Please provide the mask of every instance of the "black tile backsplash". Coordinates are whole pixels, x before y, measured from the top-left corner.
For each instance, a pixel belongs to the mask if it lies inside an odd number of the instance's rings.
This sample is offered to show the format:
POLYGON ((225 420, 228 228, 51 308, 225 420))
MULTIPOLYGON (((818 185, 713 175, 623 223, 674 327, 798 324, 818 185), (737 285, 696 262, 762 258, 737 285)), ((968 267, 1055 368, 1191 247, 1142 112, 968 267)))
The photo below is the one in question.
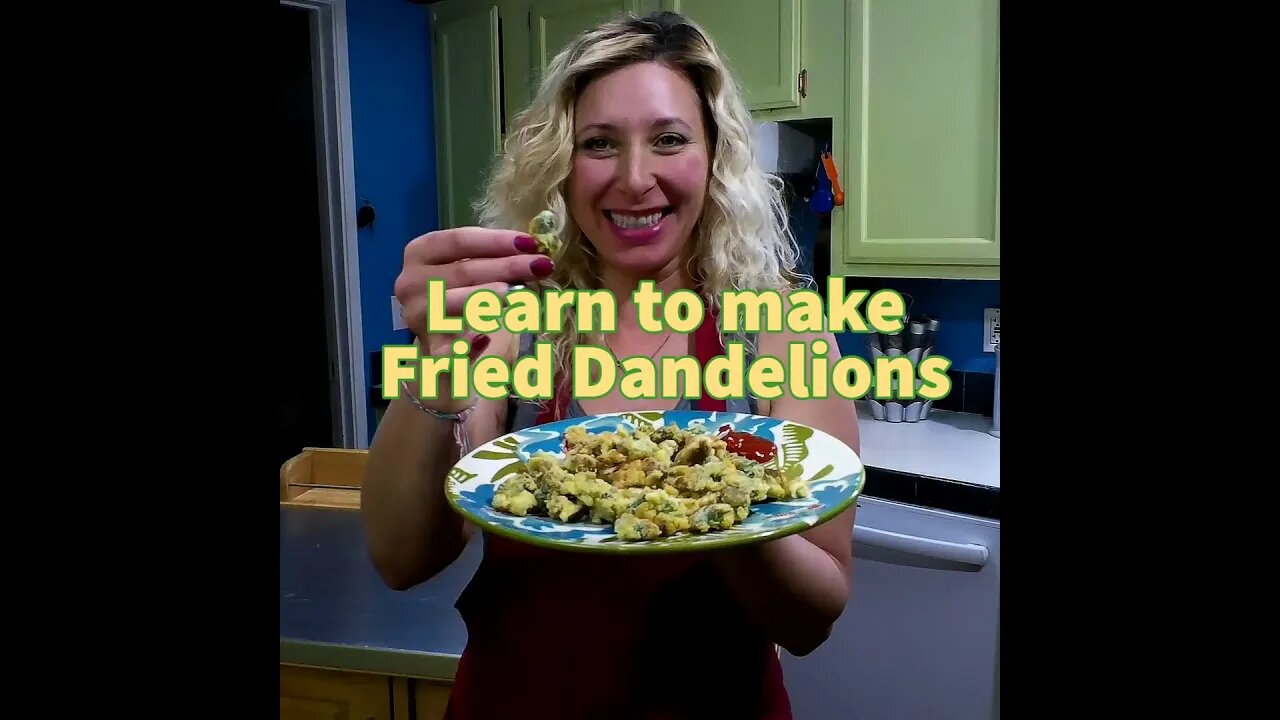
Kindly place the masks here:
POLYGON ((982 372, 949 370, 947 374, 951 380, 952 386, 950 394, 946 397, 935 402, 933 407, 937 409, 976 414, 991 417, 994 411, 994 374, 982 372))
POLYGON ((877 498, 979 517, 1000 520, 1000 488, 868 466, 866 470, 866 482, 863 495, 877 498))

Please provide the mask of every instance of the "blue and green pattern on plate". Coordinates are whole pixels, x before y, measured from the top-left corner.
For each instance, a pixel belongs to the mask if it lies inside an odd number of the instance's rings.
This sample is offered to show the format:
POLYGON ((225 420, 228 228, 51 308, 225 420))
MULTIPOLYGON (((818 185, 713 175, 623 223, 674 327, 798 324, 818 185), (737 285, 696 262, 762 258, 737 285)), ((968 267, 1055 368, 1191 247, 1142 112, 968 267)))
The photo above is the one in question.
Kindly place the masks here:
POLYGON ((446 495, 456 511, 486 532, 542 547, 572 551, 636 554, 655 554, 696 551, 761 542, 801 532, 831 519, 854 503, 864 487, 864 468, 858 456, 848 445, 825 432, 793 422, 749 414, 696 411, 617 413, 568 419, 517 431, 482 445, 461 458, 446 478, 446 495), (729 529, 700 534, 686 532, 653 540, 631 542, 618 540, 612 526, 583 521, 567 523, 536 516, 519 517, 492 509, 491 502, 497 487, 540 450, 563 458, 563 439, 566 429, 580 424, 597 433, 673 424, 682 429, 703 423, 712 434, 725 425, 772 441, 778 448, 777 460, 786 476, 807 480, 812 496, 795 500, 754 503, 747 518, 729 529))

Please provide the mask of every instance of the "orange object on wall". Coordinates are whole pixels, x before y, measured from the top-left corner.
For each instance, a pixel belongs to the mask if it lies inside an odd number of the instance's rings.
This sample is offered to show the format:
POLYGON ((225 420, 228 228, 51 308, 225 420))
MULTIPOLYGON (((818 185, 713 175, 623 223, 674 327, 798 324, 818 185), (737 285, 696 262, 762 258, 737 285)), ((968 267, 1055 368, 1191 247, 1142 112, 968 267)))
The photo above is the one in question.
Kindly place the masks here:
POLYGON ((832 186, 835 206, 840 206, 844 205, 845 197, 839 182, 838 173, 830 151, 825 151, 822 156, 822 162, 832 186))

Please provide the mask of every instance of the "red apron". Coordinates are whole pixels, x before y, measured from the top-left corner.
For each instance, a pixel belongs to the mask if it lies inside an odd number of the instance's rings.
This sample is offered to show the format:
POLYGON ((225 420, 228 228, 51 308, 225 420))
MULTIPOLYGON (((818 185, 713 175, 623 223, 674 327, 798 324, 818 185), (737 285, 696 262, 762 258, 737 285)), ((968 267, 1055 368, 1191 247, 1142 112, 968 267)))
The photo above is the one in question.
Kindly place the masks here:
MULTIPOLYGON (((484 559, 456 605, 468 629, 468 642, 458 666, 444 720, 667 720, 720 717, 738 720, 792 720, 790 705, 774 644, 742 614, 706 560, 696 554, 661 557, 613 557, 551 551, 485 533, 484 559)), ((695 355, 701 364, 724 352, 712 312, 694 335, 695 355)), ((559 393, 537 420, 542 424, 564 417, 569 398, 559 393)), ((697 410, 724 411, 726 402, 704 396, 694 405, 697 410)))

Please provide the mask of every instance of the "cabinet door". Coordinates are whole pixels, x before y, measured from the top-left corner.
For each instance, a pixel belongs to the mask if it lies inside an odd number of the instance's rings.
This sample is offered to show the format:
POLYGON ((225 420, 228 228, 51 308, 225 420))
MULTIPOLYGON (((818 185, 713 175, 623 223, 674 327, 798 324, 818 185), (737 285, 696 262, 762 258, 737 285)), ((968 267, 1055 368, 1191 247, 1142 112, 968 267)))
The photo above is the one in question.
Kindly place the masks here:
POLYGON ((647 10, 645 0, 530 0, 530 43, 533 86, 537 85, 546 66, 572 39, 582 32, 602 22, 627 12, 642 14, 647 10))
POLYGON ((281 665, 280 673, 280 720, 392 720, 392 711, 390 678, 371 674, 352 673, 281 665))
POLYGON ((436 145, 440 227, 451 228, 475 224, 477 219, 471 205, 480 193, 492 160, 499 151, 502 128, 498 11, 496 3, 471 0, 450 0, 432 6, 431 19, 433 31, 433 70, 435 93, 436 145))
POLYGON ((415 714, 413 720, 442 720, 445 716, 451 689, 450 685, 437 682, 422 680, 414 680, 415 714))
POLYGON ((751 111, 795 107, 800 105, 799 81, 801 66, 801 0, 661 0, 661 8, 681 13, 701 26, 724 56, 732 72, 738 79, 751 111))
POLYGON ((844 260, 874 274, 877 265, 999 266, 999 129, 998 0, 851 0, 848 34, 849 140, 841 176, 846 194, 846 236, 844 260))

